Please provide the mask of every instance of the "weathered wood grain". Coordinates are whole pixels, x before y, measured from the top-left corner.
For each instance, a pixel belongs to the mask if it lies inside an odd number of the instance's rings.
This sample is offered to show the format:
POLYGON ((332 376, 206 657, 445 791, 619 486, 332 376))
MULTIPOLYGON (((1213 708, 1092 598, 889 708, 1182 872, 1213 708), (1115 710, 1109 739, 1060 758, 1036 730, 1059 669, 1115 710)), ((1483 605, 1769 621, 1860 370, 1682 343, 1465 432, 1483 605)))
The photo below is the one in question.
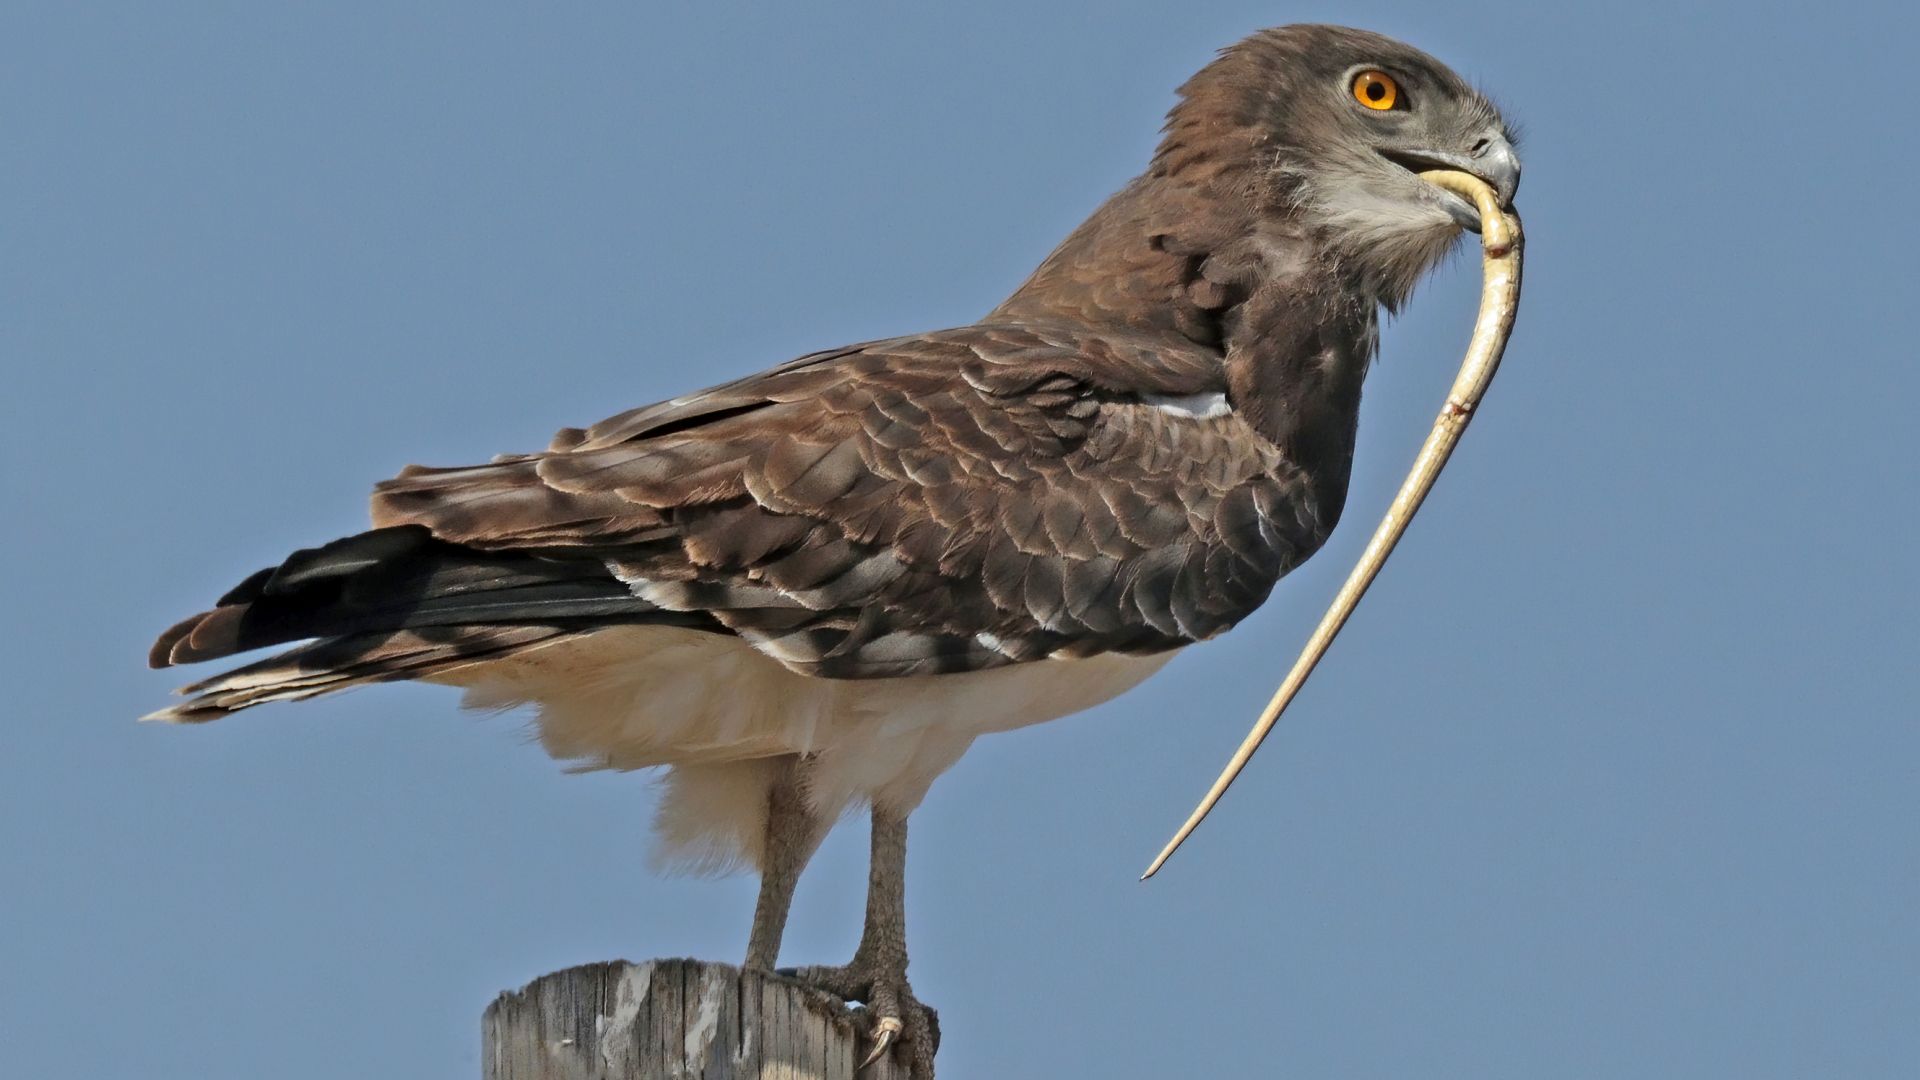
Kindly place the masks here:
MULTIPOLYGON (((835 998, 779 977, 747 972, 726 964, 674 959, 633 964, 622 961, 585 965, 543 976, 521 990, 503 993, 489 1006, 484 1017, 483 1078, 489 1080, 852 1080, 868 1046, 860 1013, 835 998)), ((859 1073, 859 1080, 908 1080, 905 1063, 891 1055, 859 1073)))

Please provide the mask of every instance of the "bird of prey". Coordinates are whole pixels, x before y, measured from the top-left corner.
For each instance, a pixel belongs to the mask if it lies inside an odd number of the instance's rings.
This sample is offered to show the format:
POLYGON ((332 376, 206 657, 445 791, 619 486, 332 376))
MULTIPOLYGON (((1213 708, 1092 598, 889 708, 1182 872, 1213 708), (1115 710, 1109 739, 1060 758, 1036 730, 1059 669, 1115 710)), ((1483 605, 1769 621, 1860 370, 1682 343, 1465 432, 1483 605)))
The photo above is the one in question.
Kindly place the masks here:
POLYGON ((548 449, 463 468, 410 468, 375 489, 371 530, 290 555, 160 636, 150 658, 156 667, 211 660, 266 646, 295 647, 184 688, 188 699, 153 716, 183 723, 394 679, 455 685, 478 707, 534 706, 540 738, 552 756, 589 767, 667 770, 655 828, 668 856, 705 868, 748 863, 762 876, 745 963, 773 969, 796 880, 830 826, 854 806, 870 812, 872 864, 864 933, 849 965, 798 969, 797 977, 869 1007, 880 1044, 907 1053, 916 1075, 931 1076, 938 1029, 908 986, 903 894, 907 816, 976 738, 1081 711, 1133 688, 1183 647, 1218 636, 1256 610, 1279 578, 1320 548, 1342 513, 1363 379, 1376 352, 1379 323, 1479 219, 1466 200, 1416 178, 1424 168, 1460 169, 1484 179, 1509 206, 1521 172, 1508 128, 1492 104, 1436 59, 1383 35, 1324 25, 1266 29, 1226 49, 1182 86, 1147 169, 1099 207, 1003 303, 970 325, 814 352, 759 374, 559 433, 548 449))

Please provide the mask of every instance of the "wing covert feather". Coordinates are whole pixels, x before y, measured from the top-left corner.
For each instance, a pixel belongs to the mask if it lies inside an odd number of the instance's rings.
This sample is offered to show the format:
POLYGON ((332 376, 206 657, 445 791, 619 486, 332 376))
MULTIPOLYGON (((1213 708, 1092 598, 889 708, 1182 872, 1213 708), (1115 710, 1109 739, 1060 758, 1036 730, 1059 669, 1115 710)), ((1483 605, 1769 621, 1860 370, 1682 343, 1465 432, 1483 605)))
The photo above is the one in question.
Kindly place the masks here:
POLYGON ((376 525, 423 524, 438 538, 478 549, 595 552, 642 598, 666 611, 702 611, 794 670, 827 677, 862 678, 977 669, 1056 655, 1161 651, 1222 633, 1260 604, 1276 580, 1324 541, 1326 529, 1300 472, 1232 410, 1197 412, 1165 405, 1227 392, 1219 355, 1190 342, 1095 332, 1082 327, 990 324, 813 354, 763 374, 559 433, 549 451, 462 469, 410 469, 375 493, 376 525))

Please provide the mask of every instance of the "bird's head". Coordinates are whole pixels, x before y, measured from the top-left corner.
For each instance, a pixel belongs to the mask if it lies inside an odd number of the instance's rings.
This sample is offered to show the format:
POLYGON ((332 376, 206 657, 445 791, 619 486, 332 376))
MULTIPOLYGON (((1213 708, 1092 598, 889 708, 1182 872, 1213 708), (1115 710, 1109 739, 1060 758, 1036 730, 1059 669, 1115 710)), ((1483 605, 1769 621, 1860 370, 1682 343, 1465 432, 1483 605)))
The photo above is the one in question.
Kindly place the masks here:
POLYGON ((1155 162, 1158 169, 1237 178, 1272 212, 1291 215, 1330 240, 1391 306, 1450 249, 1463 230, 1478 230, 1478 214, 1466 200, 1417 178, 1422 169, 1457 169, 1485 179, 1509 205, 1521 178, 1512 132, 1493 104, 1442 63, 1418 50, 1380 34, 1334 26, 1300 25, 1264 30, 1229 48, 1183 87, 1155 162))

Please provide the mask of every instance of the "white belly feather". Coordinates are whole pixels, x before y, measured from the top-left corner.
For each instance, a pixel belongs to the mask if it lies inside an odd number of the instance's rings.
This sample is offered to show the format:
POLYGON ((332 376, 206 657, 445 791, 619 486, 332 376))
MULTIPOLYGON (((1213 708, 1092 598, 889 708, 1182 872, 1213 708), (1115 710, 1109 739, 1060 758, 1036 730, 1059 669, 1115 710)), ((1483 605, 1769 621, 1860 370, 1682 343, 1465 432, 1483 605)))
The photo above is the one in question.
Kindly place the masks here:
POLYGON ((733 637, 676 628, 634 626, 612 628, 444 674, 433 681, 466 687, 466 706, 491 710, 534 703, 541 742, 551 755, 584 768, 636 769, 671 765, 656 824, 664 860, 698 870, 716 870, 758 859, 768 792, 778 761, 789 755, 809 755, 809 794, 820 812, 836 817, 852 805, 874 801, 907 811, 918 805, 934 779, 957 761, 976 737, 1067 716, 1113 698, 1157 671, 1173 654, 1045 660, 977 672, 871 680, 824 680, 797 675, 733 637))

